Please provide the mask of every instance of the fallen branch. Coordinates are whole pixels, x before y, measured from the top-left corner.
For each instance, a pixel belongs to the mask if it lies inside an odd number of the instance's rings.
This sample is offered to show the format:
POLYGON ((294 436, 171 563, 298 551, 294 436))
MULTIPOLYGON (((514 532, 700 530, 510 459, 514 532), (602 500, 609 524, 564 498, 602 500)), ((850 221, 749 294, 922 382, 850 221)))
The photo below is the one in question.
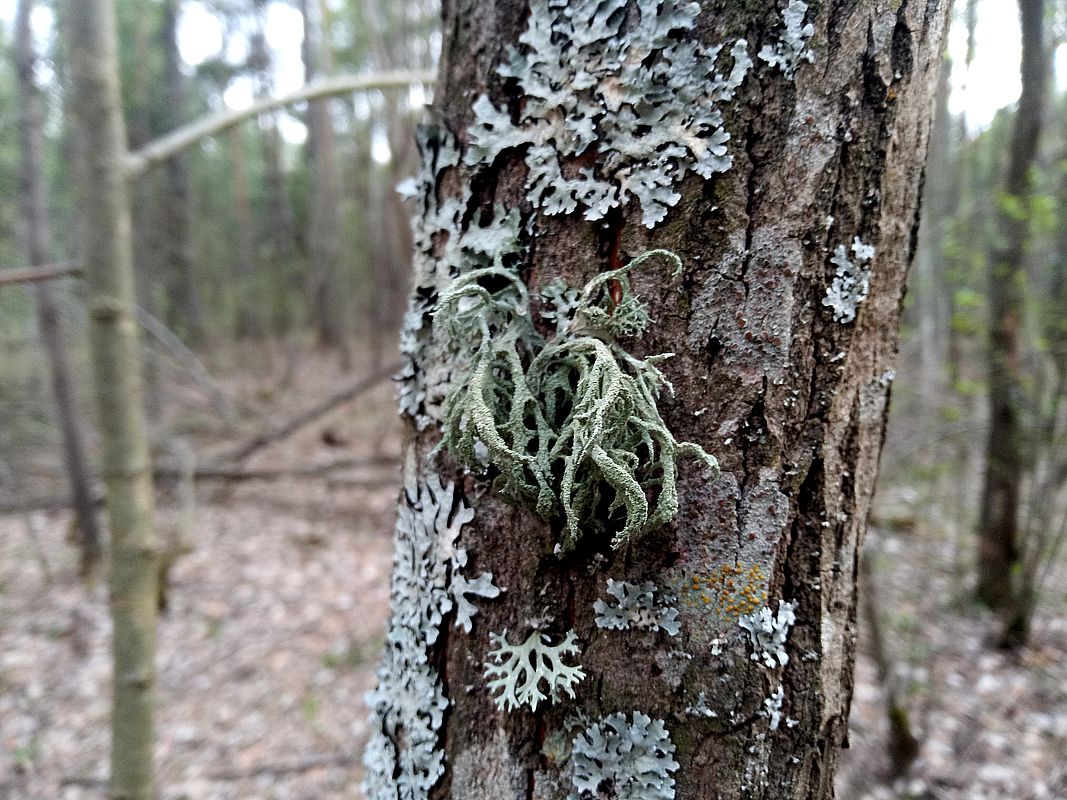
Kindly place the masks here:
POLYGON ((289 94, 257 100, 245 109, 228 110, 207 116, 176 129, 148 143, 136 151, 127 155, 124 167, 127 178, 135 178, 184 151, 203 139, 220 133, 248 119, 273 110, 305 101, 368 90, 401 89, 416 84, 431 84, 435 76, 430 72, 407 71, 391 71, 373 75, 358 75, 340 76, 315 82, 289 94))
MULTIPOLYGON (((290 479, 305 480, 327 477, 334 471, 372 467, 394 468, 399 464, 399 458, 393 454, 366 458, 341 458, 319 464, 302 465, 293 467, 249 469, 225 465, 206 465, 193 471, 192 476, 195 481, 245 482, 290 479)), ((71 507, 71 499, 68 495, 57 494, 53 495, 42 495, 21 500, 0 500, 0 514, 17 514, 41 511, 59 511, 71 507)), ((396 475, 389 473, 329 480, 330 486, 347 487, 374 487, 390 485, 398 480, 396 475)), ((181 480, 187 473, 174 464, 161 464, 154 467, 153 478, 159 482, 181 480)), ((101 483, 92 488, 92 500, 95 505, 102 505, 106 497, 101 483)))
MULTIPOLYGON (((207 465, 193 471, 193 478, 198 481, 208 481, 212 480, 233 482, 264 481, 288 478, 319 478, 337 470, 354 469, 365 467, 394 467, 399 464, 399 457, 390 455, 365 458, 342 458, 319 464, 303 465, 294 467, 247 469, 222 465, 207 465)), ((160 465, 154 471, 156 479, 181 479, 185 474, 180 468, 170 465, 160 465)))
POLYGON ((0 286, 14 284, 43 282, 65 277, 80 276, 83 272, 80 264, 73 262, 65 262, 56 264, 5 269, 0 271, 0 286))
POLYGON ((290 419, 274 429, 260 434, 226 454, 218 461, 242 463, 255 453, 271 444, 291 436, 334 410, 373 388, 390 377, 402 367, 398 361, 361 378, 334 393, 321 402, 290 419))
POLYGON ((323 767, 348 765, 356 762, 360 756, 360 750, 350 752, 315 754, 296 761, 257 765, 245 770, 222 770, 208 773, 206 777, 211 780, 224 781, 235 781, 267 775, 276 776, 301 772, 323 767))

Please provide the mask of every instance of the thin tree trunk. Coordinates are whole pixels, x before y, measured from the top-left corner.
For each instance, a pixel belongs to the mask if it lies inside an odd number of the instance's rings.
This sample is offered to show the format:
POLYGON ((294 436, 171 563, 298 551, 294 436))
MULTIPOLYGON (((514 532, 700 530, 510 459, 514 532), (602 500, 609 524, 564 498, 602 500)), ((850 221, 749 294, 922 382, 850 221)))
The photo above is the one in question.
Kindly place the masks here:
MULTIPOLYGON (((186 158, 177 156, 167 162, 167 189, 163 211, 167 296, 167 318, 169 327, 184 335, 190 342, 196 343, 203 335, 198 285, 189 250, 190 183, 186 158)), ((162 39, 165 56, 165 75, 167 100, 165 117, 167 129, 175 129, 186 120, 186 102, 185 79, 181 70, 181 58, 178 45, 177 22, 180 11, 179 0, 166 0, 163 7, 162 39)))
MULTIPOLYGON (((263 115, 258 126, 263 162, 267 228, 263 233, 266 240, 270 242, 270 278, 271 304, 274 310, 272 324, 275 333, 287 331, 292 323, 290 311, 291 303, 286 296, 294 287, 290 285, 293 273, 294 247, 293 220, 282 162, 282 143, 278 128, 278 111, 272 111, 263 115)), ((274 93, 273 68, 273 56, 265 33, 267 5, 258 2, 255 7, 256 17, 256 30, 251 38, 248 65, 254 76, 256 96, 269 97, 274 93)))
POLYGON ((65 4, 64 32, 71 65, 71 111, 78 143, 78 191, 79 225, 86 276, 95 394, 99 413, 111 540, 111 604, 114 660, 110 794, 112 800, 150 800, 153 796, 153 769, 157 555, 150 460, 143 407, 137 327, 134 315, 134 286, 129 195, 122 168, 126 149, 118 71, 114 6, 110 0, 73 0, 65 4))
MULTIPOLYGON (((944 399, 945 359, 943 342, 948 341, 947 309, 942 301, 943 276, 939 267, 943 260, 944 230, 952 200, 951 192, 950 158, 952 119, 948 109, 948 103, 952 65, 948 56, 943 56, 939 71, 936 105, 924 191, 913 282, 916 287, 920 354, 920 388, 926 413, 936 415, 944 399)), ((931 452, 930 457, 937 457, 936 452, 931 452)))
MULTIPOLYGON (((989 272, 990 334, 988 349, 989 396, 989 433, 986 449, 986 467, 978 533, 978 580, 976 590, 977 600, 994 609, 1008 614, 1024 587, 1013 586, 1021 552, 1018 534, 1020 491, 1024 467, 1023 448, 1023 379, 1021 361, 1021 331, 1026 274, 1024 258, 1029 232, 1029 204, 1032 193, 1031 173, 1036 157, 1042 126, 1042 110, 1052 53, 1044 41, 1045 0, 1019 0, 1022 28, 1022 91, 1016 115, 998 215, 999 243, 991 255, 989 272)), ((1025 637, 1021 633, 1008 636, 1020 645, 1025 637)))
MULTIPOLYGON (((134 268, 136 280, 136 301, 138 306, 154 317, 161 317, 155 287, 163 284, 162 248, 159 239, 161 227, 159 223, 160 200, 156 185, 151 179, 131 182, 134 268)), ((149 82, 141 80, 132 84, 128 97, 131 107, 127 128, 129 147, 136 149, 153 139, 153 131, 149 82)), ((158 419, 163 403, 163 378, 158 360, 151 357, 150 351, 146 351, 141 367, 145 385, 146 407, 149 418, 158 419)), ((153 43, 150 14, 156 10, 154 6, 138 3, 133 38, 136 63, 148 63, 153 43)))
POLYGON ((249 193, 244 139, 240 128, 233 128, 229 132, 236 225, 236 266, 238 293, 236 304, 236 330, 238 338, 260 338, 263 333, 262 299, 260 295, 260 283, 257 269, 256 242, 249 193))
POLYGON ((448 0, 434 120, 413 194, 419 204, 415 288, 401 343, 409 362, 399 386, 407 440, 388 633, 365 764, 368 797, 470 800, 829 798, 848 719, 857 618, 857 558, 877 474, 906 268, 914 247, 918 203, 946 12, 945 3, 849 4, 704 3, 699 15, 685 2, 624 4, 448 0), (697 442, 721 462, 717 481, 700 460, 681 460, 677 517, 661 526, 641 522, 650 504, 669 516, 674 463, 664 425, 678 441, 697 442), (657 395, 662 425, 629 382, 645 368, 623 355, 676 354, 659 364, 675 390, 657 395), (603 275, 656 247, 679 254, 682 273, 672 276, 668 257, 650 258, 630 278, 603 275), (642 318, 630 290, 637 292, 654 322, 638 337, 642 318), (579 288, 592 279, 588 295, 568 298, 554 278, 579 288), (633 514, 638 532, 612 549, 633 514), (724 44, 716 62, 697 45, 724 44), (717 133, 722 161, 703 147, 717 133), (544 697, 519 691, 530 678, 544 697))
MULTIPOLYGON (((335 137, 328 99, 309 101, 307 116, 308 137, 307 148, 311 176, 308 230, 310 265, 310 310, 320 345, 337 349, 341 357, 343 370, 351 367, 351 355, 345 313, 346 306, 341 295, 338 269, 342 261, 340 192, 335 137)), ((300 7, 304 22, 304 37, 302 48, 306 82, 310 82, 329 72, 332 60, 330 46, 321 24, 323 8, 320 0, 301 0, 300 7)))
MULTIPOLYGON (((95 570, 102 558, 102 544, 93 501, 92 484, 86 461, 84 441, 75 395, 71 384, 69 364, 53 289, 47 281, 40 281, 35 287, 39 333, 49 360, 56 410, 62 433, 65 461, 78 530, 81 553, 80 573, 87 577, 95 570)), ((16 16, 16 59, 20 100, 19 129, 22 154, 20 195, 24 222, 27 260, 31 264, 45 264, 50 258, 50 239, 42 157, 43 135, 43 107, 34 74, 37 58, 34 48, 30 23, 34 0, 20 0, 16 16)))

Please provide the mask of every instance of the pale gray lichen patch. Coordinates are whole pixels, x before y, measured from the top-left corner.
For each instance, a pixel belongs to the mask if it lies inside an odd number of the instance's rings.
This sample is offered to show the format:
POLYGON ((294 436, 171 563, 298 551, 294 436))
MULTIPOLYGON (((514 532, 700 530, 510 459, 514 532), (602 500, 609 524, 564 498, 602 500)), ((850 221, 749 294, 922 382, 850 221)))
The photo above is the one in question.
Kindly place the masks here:
MULTIPOLYGON (((448 704, 437 672, 428 663, 428 648, 437 640, 441 621, 451 604, 447 590, 447 565, 439 559, 440 543, 438 523, 442 513, 443 488, 438 479, 432 484, 408 485, 399 507, 391 593, 391 612, 384 657, 378 672, 379 686, 366 697, 372 712, 372 734, 364 755, 364 791, 370 800, 390 798, 422 800, 444 772, 444 752, 438 748, 438 733, 448 704)), ((451 501, 444 515, 451 513, 451 501)))
POLYGON ((372 711, 372 734, 364 755, 365 775, 364 790, 369 800, 423 800, 444 772, 444 753, 438 746, 438 735, 448 703, 439 675, 429 663, 428 651, 437 641, 444 616, 462 601, 466 608, 457 614, 457 624, 469 628, 474 608, 462 593, 495 596, 490 572, 469 583, 459 572, 467 561, 467 554, 457 543, 462 529, 473 517, 473 512, 456 493, 454 484, 444 485, 438 476, 410 482, 399 505, 390 598, 391 614, 387 631, 385 652, 378 674, 378 687, 366 696, 372 711))
POLYGON ((494 699, 498 709, 510 711, 525 705, 534 711, 543 700, 550 699, 553 704, 559 701, 561 691, 574 698, 574 686, 586 676, 581 667, 566 664, 563 659, 578 654, 579 648, 574 631, 568 631, 563 642, 552 646, 550 636, 535 630, 521 645, 508 644, 506 631, 489 635, 493 646, 488 655, 491 660, 485 663, 485 674, 490 692, 500 692, 494 699))
POLYGON ((649 629, 655 631, 662 629, 672 636, 679 635, 678 612, 650 580, 637 584, 624 581, 616 581, 609 578, 607 582, 607 592, 615 600, 606 602, 599 599, 594 602, 595 622, 598 627, 606 629, 625 630, 632 627, 649 629))
POLYGON ((672 800, 675 795, 673 775, 679 765, 673 758, 675 747, 662 720, 654 719, 636 710, 631 719, 620 713, 610 715, 576 735, 572 745, 573 783, 574 791, 567 800, 593 800, 608 796, 620 800, 672 800))
POLYGON ((532 0, 527 28, 497 73, 517 81, 524 100, 517 121, 483 95, 474 102, 475 118, 464 159, 468 165, 491 163, 502 150, 525 147, 527 199, 544 214, 572 213, 581 206, 587 220, 600 219, 633 196, 641 204, 643 224, 653 228, 681 198, 675 187, 690 170, 707 179, 731 167, 721 105, 732 99, 752 65, 745 40, 737 40, 730 49, 733 66, 726 72, 718 68, 722 45, 706 46, 684 34, 694 28, 700 4, 677 0, 532 0), (598 155, 596 167, 576 167, 574 159, 594 147, 598 155))
POLYGON ((796 621, 794 611, 797 604, 779 600, 778 612, 774 613, 766 606, 753 613, 741 617, 738 622, 739 626, 748 633, 750 644, 752 648, 751 659, 762 662, 767 668, 772 669, 786 665, 789 659, 785 646, 790 629, 796 621))
POLYGON ((804 21, 808 8, 807 3, 802 0, 790 0, 782 14, 784 29, 776 43, 766 45, 760 50, 759 58, 772 66, 778 68, 787 77, 792 79, 802 62, 814 62, 814 54, 806 47, 815 31, 814 26, 804 21))
POLYGON ((700 692, 696 701, 685 709, 685 713, 690 716, 701 718, 712 719, 718 718, 719 714, 707 705, 706 692, 700 692))
POLYGON ((833 256, 830 260, 836 267, 835 276, 822 304, 831 309, 835 320, 840 323, 850 323, 855 319, 858 307, 868 296, 870 284, 870 264, 875 254, 875 247, 863 243, 857 235, 851 247, 854 260, 849 259, 845 245, 838 245, 833 256))
POLYGON ((784 687, 780 684, 776 691, 764 699, 763 706, 759 713, 769 721, 769 730, 775 731, 779 728, 782 718, 782 708, 784 700, 784 687))
POLYGON ((490 266, 521 253, 519 209, 504 210, 498 203, 487 220, 477 218, 464 229, 464 216, 471 198, 470 186, 464 182, 460 196, 438 199, 438 181, 445 171, 459 166, 459 153, 454 138, 446 131, 431 131, 425 128, 418 131, 417 140, 422 157, 420 172, 397 187, 401 194, 415 200, 416 209, 412 221, 414 245, 414 284, 400 337, 400 350, 405 363, 398 376, 400 412, 412 417, 418 429, 423 430, 440 422, 443 404, 451 382, 451 355, 434 340, 430 323, 440 295, 451 280, 463 272, 490 266))

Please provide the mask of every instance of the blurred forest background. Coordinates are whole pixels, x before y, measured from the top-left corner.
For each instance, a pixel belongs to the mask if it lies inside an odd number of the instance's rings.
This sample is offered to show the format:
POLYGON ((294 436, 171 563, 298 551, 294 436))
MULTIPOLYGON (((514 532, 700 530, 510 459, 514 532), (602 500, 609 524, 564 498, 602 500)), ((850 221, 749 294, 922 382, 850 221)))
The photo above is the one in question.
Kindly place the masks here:
MULTIPOLYGON (((428 83, 402 89, 348 94, 269 112, 207 139, 135 180, 133 192, 137 300, 163 559, 159 653, 159 783, 163 798, 357 797, 368 691, 382 641, 400 448, 390 376, 409 287, 409 211, 394 188, 417 168, 413 133, 431 97, 428 83)), ((1053 56, 1067 31, 1051 2, 1031 73, 1047 76, 1019 98, 1018 12, 1008 0, 958 1, 943 69, 917 257, 912 271, 880 487, 866 551, 862 630, 850 743, 839 779, 842 798, 1067 798, 1067 126, 1067 89, 1053 56), (990 473, 1017 481, 1016 532, 1006 552, 983 540, 990 473), (1006 466, 987 456, 992 405, 1010 416, 1012 456, 1006 466), (998 597, 997 569, 1007 573, 1010 598, 998 597), (1034 152, 1020 152, 1018 130, 1034 152)), ((30 20, 34 78, 43 95, 41 170, 50 235, 28 248, 19 128, 29 106, 20 94, 14 1, 0 2, 0 660, 0 798, 103 797, 107 771, 110 624, 105 587, 92 567, 91 529, 100 524, 99 442, 90 401, 86 313, 76 245, 66 62, 52 3, 39 1, 30 20), (71 427, 84 446, 89 481, 80 515, 70 510, 71 427), (59 413, 52 366, 60 356, 69 369, 69 414, 59 413)), ((437 4, 428 0, 117 0, 124 111, 131 150, 197 118, 332 75, 434 69, 440 45, 437 4)))

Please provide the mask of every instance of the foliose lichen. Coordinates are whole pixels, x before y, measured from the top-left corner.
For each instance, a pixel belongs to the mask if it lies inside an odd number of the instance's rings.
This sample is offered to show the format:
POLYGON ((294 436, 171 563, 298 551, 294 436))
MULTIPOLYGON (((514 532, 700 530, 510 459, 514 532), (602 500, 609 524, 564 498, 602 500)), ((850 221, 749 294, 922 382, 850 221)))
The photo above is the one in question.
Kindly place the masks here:
POLYGON ((680 766, 673 758, 675 747, 662 720, 654 719, 636 710, 630 719, 624 714, 618 713, 607 716, 578 734, 572 743, 573 781, 574 791, 567 800, 594 800, 608 796, 620 800, 672 800, 675 796, 673 772, 680 766))
POLYGON ((795 610, 797 604, 779 600, 778 610, 776 614, 768 607, 760 608, 757 612, 743 616, 738 620, 738 625, 748 633, 752 650, 750 659, 760 661, 767 667, 771 669, 787 665, 789 658, 785 646, 790 629, 796 621, 795 610))
POLYGON ((652 581, 647 581, 637 584, 624 581, 616 581, 609 578, 607 582, 607 591, 614 599, 613 603, 597 599, 593 606, 596 615, 594 624, 604 629, 626 630, 632 627, 649 629, 655 631, 662 629, 672 636, 679 635, 678 611, 663 596, 652 581))
POLYGON ((814 54, 806 47, 815 30, 813 24, 804 22, 808 7, 807 3, 802 0, 790 0, 782 15, 784 28, 778 41, 774 44, 765 45, 759 52, 759 58, 772 66, 778 68, 788 78, 792 79, 802 62, 814 62, 814 54))
POLYGON ((463 594, 493 597, 500 592, 492 583, 492 573, 482 573, 474 582, 467 582, 459 572, 467 561, 466 551, 457 544, 462 527, 473 518, 473 511, 457 498, 453 483, 446 486, 435 475, 425 481, 409 483, 399 507, 391 588, 391 612, 384 656, 378 672, 378 687, 366 696, 372 712, 372 734, 364 755, 365 775, 364 790, 369 800, 422 800, 444 772, 444 753, 438 746, 438 735, 448 703, 439 675, 429 663, 428 652, 438 638, 442 621, 454 605, 467 607, 457 613, 457 624, 469 629, 474 608, 463 594))
POLYGON ((468 165, 491 163, 505 148, 524 147, 527 199, 545 215, 571 213, 582 206, 586 220, 600 219, 633 196, 641 203, 643 224, 653 228, 681 198, 675 188, 690 170, 707 179, 731 167, 721 104, 733 98, 752 64, 745 40, 739 38, 730 49, 732 64, 728 72, 718 67, 722 45, 706 46, 684 34, 694 28, 700 4, 677 0, 532 0, 527 27, 497 74, 516 80, 524 100, 516 120, 484 95, 474 101, 475 121, 469 132, 470 145, 463 158, 468 165), (596 167, 580 167, 576 159, 592 149, 597 153, 596 167))
POLYGON ((834 279, 821 304, 833 310, 834 319, 840 323, 850 323, 855 319, 858 307, 868 297, 870 281, 870 264, 875 254, 875 247, 865 244, 856 236, 851 248, 855 260, 849 260, 845 245, 837 245, 834 256, 829 260, 837 267, 834 279))
POLYGON ((520 645, 509 645, 505 631, 489 635, 493 646, 488 655, 491 660, 484 664, 489 691, 500 693, 493 699, 500 710, 510 711, 525 705, 534 711, 543 700, 550 699, 553 704, 559 700, 561 692, 566 692, 572 699, 575 695, 574 686, 586 676, 580 666, 572 666, 564 663, 564 658, 578 654, 579 648, 574 632, 569 630, 560 644, 552 646, 550 636, 536 630, 520 645))
POLYGON ((397 189, 401 194, 415 200, 416 209, 412 221, 414 245, 414 284, 400 337, 400 350, 405 362, 398 376, 400 412, 412 416, 418 429, 423 430, 440 422, 442 408, 451 379, 449 353, 433 341, 430 321, 442 291, 459 273, 506 262, 521 253, 519 209, 505 210, 500 204, 494 206, 491 215, 476 216, 464 230, 463 219, 470 201, 470 185, 464 184, 460 195, 439 199, 436 189, 439 178, 445 171, 459 167, 460 157, 454 138, 447 131, 425 127, 418 131, 417 142, 422 155, 422 166, 417 176, 402 183, 397 189))
POLYGON ((676 441, 661 417, 656 402, 662 388, 672 389, 657 365, 671 353, 639 359, 629 354, 616 339, 642 335, 651 319, 631 289, 627 273, 653 256, 664 256, 680 267, 678 256, 661 249, 644 254, 621 268, 597 274, 583 288, 572 317, 561 333, 546 341, 533 325, 527 289, 517 272, 500 264, 459 274, 441 296, 434 322, 436 334, 451 344, 458 361, 469 365, 466 375, 456 378, 446 406, 442 443, 465 468, 482 473, 487 463, 497 470, 500 492, 545 518, 564 520, 562 550, 572 549, 582 533, 611 531, 613 548, 620 546, 637 533, 664 525, 677 514, 676 461, 679 456, 693 456, 717 474, 717 461, 697 444, 676 441))

